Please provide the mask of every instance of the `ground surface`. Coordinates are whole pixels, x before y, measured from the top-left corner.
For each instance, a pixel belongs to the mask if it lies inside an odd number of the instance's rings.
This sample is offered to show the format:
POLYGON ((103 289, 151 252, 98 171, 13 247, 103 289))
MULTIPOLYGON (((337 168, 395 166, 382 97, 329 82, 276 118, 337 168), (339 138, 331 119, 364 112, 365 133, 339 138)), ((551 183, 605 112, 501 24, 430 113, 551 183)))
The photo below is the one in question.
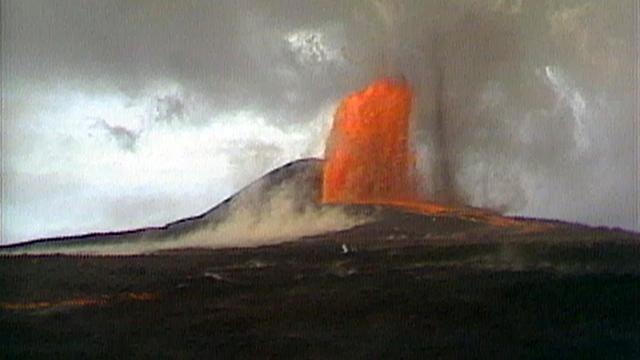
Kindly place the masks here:
POLYGON ((164 358, 267 358, 274 357, 319 358, 640 358, 640 243, 636 234, 555 223, 541 227, 503 228, 453 216, 431 217, 393 211, 373 223, 342 232, 317 236, 279 245, 251 249, 185 250, 142 256, 116 257, 30 256, 0 258, 0 358, 164 358), (350 253, 344 254, 341 245, 345 244, 350 253))

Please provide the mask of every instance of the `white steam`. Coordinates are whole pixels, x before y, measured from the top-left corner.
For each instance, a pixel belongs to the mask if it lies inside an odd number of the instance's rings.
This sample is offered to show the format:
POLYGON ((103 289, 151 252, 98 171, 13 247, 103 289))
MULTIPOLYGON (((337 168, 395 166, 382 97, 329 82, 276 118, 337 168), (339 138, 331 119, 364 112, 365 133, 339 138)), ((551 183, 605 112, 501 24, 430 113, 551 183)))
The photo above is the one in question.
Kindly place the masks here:
POLYGON ((292 188, 279 188, 265 201, 258 202, 250 195, 232 205, 232 215, 221 224, 213 229, 200 230, 175 239, 174 247, 203 247, 208 248, 256 246, 280 243, 303 237, 347 229, 368 222, 368 217, 349 214, 339 207, 324 206, 320 208, 310 203, 300 208, 292 198, 297 196, 292 188))

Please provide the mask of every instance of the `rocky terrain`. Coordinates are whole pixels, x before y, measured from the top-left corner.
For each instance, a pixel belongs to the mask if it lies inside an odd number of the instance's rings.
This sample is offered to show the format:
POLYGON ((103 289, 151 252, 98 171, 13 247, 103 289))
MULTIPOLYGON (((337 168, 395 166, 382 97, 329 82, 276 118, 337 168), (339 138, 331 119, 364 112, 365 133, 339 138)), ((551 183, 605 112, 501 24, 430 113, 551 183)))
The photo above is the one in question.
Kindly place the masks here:
POLYGON ((354 206, 325 208, 309 200, 315 197, 318 160, 304 160, 276 170, 205 214, 157 228, 45 240, 2 248, 0 260, 0 357, 5 358, 164 358, 338 358, 517 358, 639 358, 640 354, 640 235, 626 231, 544 220, 506 218, 470 209, 428 215, 414 209, 379 206, 354 206), (271 201, 293 185, 294 192, 285 191, 288 215, 276 212, 283 203, 271 201), (313 232, 299 227, 323 216, 335 221, 309 225, 313 232), (237 231, 238 247, 221 240, 221 234, 233 235, 237 231), (282 224, 282 236, 274 236, 273 223, 282 224), (261 215, 246 217, 247 204, 261 215), (236 220, 244 220, 234 227, 220 227, 236 220))

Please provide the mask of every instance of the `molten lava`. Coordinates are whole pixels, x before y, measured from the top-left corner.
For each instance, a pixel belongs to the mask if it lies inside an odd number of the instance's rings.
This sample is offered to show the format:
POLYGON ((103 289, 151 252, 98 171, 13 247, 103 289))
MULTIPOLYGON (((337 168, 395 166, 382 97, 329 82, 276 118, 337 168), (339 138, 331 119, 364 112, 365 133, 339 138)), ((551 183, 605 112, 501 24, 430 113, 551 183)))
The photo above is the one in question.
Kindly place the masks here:
POLYGON ((374 82, 363 90, 347 96, 342 102, 335 115, 332 131, 328 140, 323 172, 322 203, 387 205, 413 212, 432 215, 455 216, 502 227, 520 227, 524 231, 537 231, 548 226, 532 225, 488 210, 464 206, 440 205, 426 200, 418 191, 418 180, 415 168, 415 156, 409 140, 410 117, 413 94, 406 82, 391 79, 383 79, 374 82))
POLYGON ((362 91, 350 95, 343 100, 335 115, 333 127, 328 143, 324 170, 322 199, 323 203, 383 203, 408 199, 415 199, 417 196, 414 166, 416 160, 409 141, 409 118, 412 102, 412 89, 403 81, 397 81, 390 79, 383 79, 375 82, 362 91))

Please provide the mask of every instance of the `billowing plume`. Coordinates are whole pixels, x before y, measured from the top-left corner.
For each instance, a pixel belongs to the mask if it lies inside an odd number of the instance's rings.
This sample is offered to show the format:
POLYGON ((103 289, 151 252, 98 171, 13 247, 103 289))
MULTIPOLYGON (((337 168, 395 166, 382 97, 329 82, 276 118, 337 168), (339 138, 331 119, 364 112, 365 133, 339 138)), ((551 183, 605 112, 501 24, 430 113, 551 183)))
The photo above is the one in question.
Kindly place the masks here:
POLYGON ((38 237, 155 225, 199 212, 231 194, 263 172, 300 157, 321 155, 333 108, 344 97, 380 78, 406 78, 413 95, 409 139, 415 153, 420 192, 440 199, 452 198, 452 191, 464 203, 527 215, 637 228, 638 175, 637 64, 637 1, 411 0, 309 1, 241 1, 193 2, 183 6, 166 1, 146 2, 103 1, 89 5, 77 0, 55 0, 55 6, 45 1, 2 1, 3 130, 3 242, 16 242, 38 237))

